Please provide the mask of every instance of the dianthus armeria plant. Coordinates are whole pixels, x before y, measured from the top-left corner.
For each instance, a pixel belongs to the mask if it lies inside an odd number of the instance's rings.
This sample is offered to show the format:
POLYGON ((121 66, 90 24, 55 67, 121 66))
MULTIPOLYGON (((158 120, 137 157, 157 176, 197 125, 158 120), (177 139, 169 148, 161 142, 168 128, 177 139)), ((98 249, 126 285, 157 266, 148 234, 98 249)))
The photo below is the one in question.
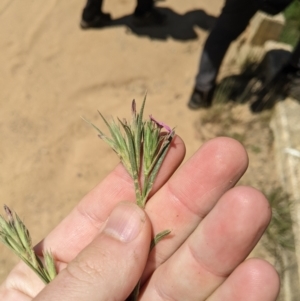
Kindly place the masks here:
POLYGON ((48 251, 44 252, 43 256, 44 260, 42 261, 36 254, 32 246, 32 241, 28 230, 24 224, 16 213, 11 211, 10 208, 4 205, 4 209, 6 213, 7 219, 0 215, 0 240, 18 256, 22 260, 41 278, 44 283, 48 283, 55 278, 57 274, 54 259, 52 254, 48 251))
MULTIPOLYGON (((117 119, 116 122, 113 118, 109 123, 100 112, 98 112, 109 130, 110 136, 105 135, 102 131, 91 122, 83 119, 98 131, 99 137, 107 143, 117 154, 133 181, 137 205, 144 209, 157 175, 175 134, 174 130, 162 122, 158 121, 150 115, 148 120, 143 120, 143 115, 146 99, 145 97, 139 113, 137 113, 135 100, 132 101, 130 121, 117 119)), ((28 266, 34 270, 37 274, 45 283, 49 283, 56 275, 54 256, 47 250, 43 255, 43 261, 37 256, 32 246, 30 234, 28 230, 17 214, 13 212, 6 206, 4 208, 7 216, 7 220, 0 215, 0 240, 22 259, 28 266)), ((164 237, 170 233, 170 230, 165 230, 155 235, 149 247, 149 252, 164 237)), ((138 283, 132 293, 127 300, 134 301, 138 300, 140 282, 138 283)))
MULTIPOLYGON (((141 208, 145 208, 145 206, 157 175, 175 134, 175 131, 162 122, 160 122, 150 115, 148 120, 144 121, 143 116, 146 99, 146 95, 139 112, 137 113, 135 100, 132 101, 131 112, 131 120, 130 122, 125 119, 121 120, 118 117, 118 123, 113 119, 109 123, 99 111, 99 113, 110 132, 110 137, 106 136, 99 128, 92 123, 84 119, 88 123, 97 130, 99 137, 103 140, 113 149, 120 159, 125 168, 133 180, 136 198, 136 202, 141 208)), ((170 230, 165 230, 155 235, 150 246, 150 251, 154 248, 157 243, 164 237, 170 233, 170 230)), ((135 301, 138 299, 140 283, 139 282, 130 296, 126 301, 135 301)))
POLYGON ((118 123, 113 119, 109 123, 99 111, 99 113, 109 130, 111 137, 106 136, 101 130, 92 123, 84 119, 98 131, 99 137, 103 140, 116 152, 127 171, 133 180, 137 204, 141 207, 144 208, 156 177, 162 163, 168 150, 175 133, 173 129, 163 123, 156 120, 150 115, 148 121, 143 121, 143 114, 146 98, 145 98, 139 113, 137 113, 135 100, 132 101, 132 106, 131 111, 132 117, 130 123, 126 119, 122 120, 118 119, 118 123))

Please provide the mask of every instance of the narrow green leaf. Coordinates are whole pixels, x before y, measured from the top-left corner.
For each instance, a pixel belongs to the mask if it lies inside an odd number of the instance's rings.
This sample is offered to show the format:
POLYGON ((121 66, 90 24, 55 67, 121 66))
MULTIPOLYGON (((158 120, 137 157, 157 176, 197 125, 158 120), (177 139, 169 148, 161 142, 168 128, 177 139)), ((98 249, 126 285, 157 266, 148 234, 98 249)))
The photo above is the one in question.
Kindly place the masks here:
POLYGON ((42 254, 44 255, 45 265, 45 269, 47 272, 50 281, 54 279, 56 277, 57 273, 56 269, 55 264, 54 258, 51 252, 47 251, 46 251, 42 254))
POLYGON ((8 236, 6 238, 7 245, 12 249, 19 254, 23 256, 27 253, 26 252, 24 248, 19 242, 15 241, 12 237, 8 236))
POLYGON ((134 182, 135 191, 137 200, 138 205, 141 199, 141 190, 139 180, 139 172, 137 168, 136 158, 135 154, 134 141, 133 133, 131 131, 130 127, 122 122, 120 119, 119 121, 123 128, 127 137, 127 143, 128 153, 127 151, 129 161, 131 166, 130 175, 131 175, 134 182))
POLYGON ((132 106, 131 111, 132 115, 131 124, 132 130, 135 134, 137 127, 137 120, 136 107, 136 103, 134 99, 133 98, 132 104, 132 106))
POLYGON ((31 237, 30 237, 28 229, 26 228, 24 224, 16 213, 15 214, 15 221, 14 225, 20 241, 26 250, 30 250, 32 248, 31 241, 31 237))
POLYGON ((134 289, 130 295, 126 300, 127 301, 137 301, 138 299, 140 288, 141 281, 140 279, 134 289))
POLYGON ((153 240, 151 241, 150 248, 150 253, 155 246, 156 246, 159 241, 171 233, 171 230, 165 230, 161 232, 156 235, 155 236, 153 240))
POLYGON ((0 215, 0 231, 2 231, 4 233, 9 233, 11 231, 10 227, 11 228, 9 223, 0 215))
POLYGON ((145 203, 147 200, 147 198, 152 188, 153 184, 158 172, 167 153, 170 146, 172 140, 175 134, 173 131, 170 135, 168 135, 163 143, 163 146, 159 153, 155 163, 149 175, 148 185, 147 186, 143 193, 143 202, 145 203))
POLYGON ((112 138, 115 142, 118 142, 119 141, 117 135, 116 137, 116 133, 113 130, 111 126, 108 122, 100 112, 99 110, 98 112, 99 114, 108 128, 112 138))
POLYGON ((99 133, 99 137, 108 143, 111 148, 115 151, 117 150, 117 148, 115 142, 104 134, 98 127, 91 122, 86 119, 83 117, 81 117, 83 120, 91 126, 99 133))
POLYGON ((136 159, 138 171, 140 169, 141 155, 141 150, 142 152, 141 145, 142 138, 143 132, 143 117, 144 109, 146 101, 147 94, 145 94, 143 102, 139 113, 137 119, 137 126, 135 136, 135 143, 134 141, 136 153, 136 159))
POLYGON ((87 123, 96 129, 100 135, 101 136, 105 136, 103 132, 96 126, 91 122, 83 117, 81 116, 82 119, 87 123))
MULTIPOLYGON (((117 125, 113 118, 112 121, 110 125, 111 129, 111 130, 114 134, 112 135, 114 140, 118 147, 118 152, 121 149, 125 149, 126 147, 126 142, 121 130, 118 124, 117 125)), ((121 121, 118 118, 119 122, 121 121)))
POLYGON ((144 146, 143 161, 143 165, 144 177, 147 178, 157 159, 158 154, 160 149, 162 148, 162 143, 160 143, 161 139, 160 134, 160 130, 155 123, 151 121, 147 121, 144 127, 144 146))
POLYGON ((127 139, 125 143, 127 147, 127 155, 131 165, 131 172, 132 176, 134 176, 138 173, 137 168, 136 161, 134 144, 133 140, 133 136, 131 131, 128 125, 126 125, 119 120, 119 121, 123 128, 125 132, 127 139))

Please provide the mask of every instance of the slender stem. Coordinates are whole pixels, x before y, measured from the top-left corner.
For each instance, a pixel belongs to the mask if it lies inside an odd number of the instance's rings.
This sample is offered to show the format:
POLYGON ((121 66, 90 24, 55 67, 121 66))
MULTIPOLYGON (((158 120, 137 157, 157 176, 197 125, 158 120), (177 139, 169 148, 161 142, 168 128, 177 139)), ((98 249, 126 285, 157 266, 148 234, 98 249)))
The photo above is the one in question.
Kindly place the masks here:
POLYGON ((126 300, 127 301, 137 301, 138 299, 140 288, 141 281, 139 280, 137 284, 132 292, 126 300))

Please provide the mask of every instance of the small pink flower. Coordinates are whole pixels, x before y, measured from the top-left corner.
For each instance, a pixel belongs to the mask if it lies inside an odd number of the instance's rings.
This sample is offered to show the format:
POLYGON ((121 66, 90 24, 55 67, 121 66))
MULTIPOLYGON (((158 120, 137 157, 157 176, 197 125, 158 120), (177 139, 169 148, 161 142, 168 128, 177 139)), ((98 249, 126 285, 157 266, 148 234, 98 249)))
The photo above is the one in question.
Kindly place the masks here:
POLYGON ((170 132, 171 134, 172 130, 169 126, 162 122, 160 122, 156 120, 151 116, 153 115, 151 115, 149 116, 152 121, 156 123, 159 127, 164 128, 166 129, 169 134, 170 132))

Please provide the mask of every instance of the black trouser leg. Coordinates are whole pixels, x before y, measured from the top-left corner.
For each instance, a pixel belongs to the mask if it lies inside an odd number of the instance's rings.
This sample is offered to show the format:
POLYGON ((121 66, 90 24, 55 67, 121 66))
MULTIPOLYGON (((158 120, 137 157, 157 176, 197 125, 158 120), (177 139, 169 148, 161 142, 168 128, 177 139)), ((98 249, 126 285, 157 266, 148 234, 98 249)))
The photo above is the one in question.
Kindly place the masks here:
POLYGON ((135 8, 134 14, 138 16, 144 15, 144 14, 152 9, 154 5, 154 1, 152 0, 138 0, 137 3, 136 10, 135 8))
POLYGON ((196 77, 196 89, 200 91, 208 91, 215 85, 215 81, 219 71, 220 66, 228 48, 233 41, 244 31, 253 15, 258 11, 258 7, 255 1, 251 0, 227 0, 221 14, 218 18, 214 27, 208 37, 205 44, 200 61, 199 71, 196 77))
POLYGON ((298 43, 295 47, 292 54, 291 60, 291 64, 295 67, 300 68, 300 38, 298 42, 298 43))
POLYGON ((95 16, 96 15, 101 11, 103 0, 88 0, 83 10, 82 17, 85 21, 89 21, 93 19, 95 16))

